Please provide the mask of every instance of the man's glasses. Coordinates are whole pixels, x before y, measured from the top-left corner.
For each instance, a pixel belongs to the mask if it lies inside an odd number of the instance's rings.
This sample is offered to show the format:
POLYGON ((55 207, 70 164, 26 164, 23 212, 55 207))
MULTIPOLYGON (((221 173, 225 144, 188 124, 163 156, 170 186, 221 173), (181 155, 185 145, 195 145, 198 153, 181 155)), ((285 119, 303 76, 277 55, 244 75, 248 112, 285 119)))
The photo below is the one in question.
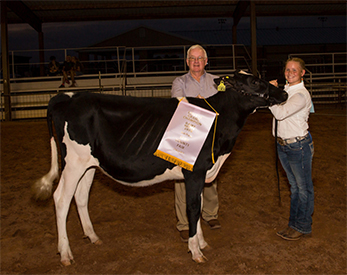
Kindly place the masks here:
POLYGON ((201 56, 197 57, 189 57, 188 60, 192 62, 195 61, 200 61, 198 62, 205 60, 205 58, 201 56))

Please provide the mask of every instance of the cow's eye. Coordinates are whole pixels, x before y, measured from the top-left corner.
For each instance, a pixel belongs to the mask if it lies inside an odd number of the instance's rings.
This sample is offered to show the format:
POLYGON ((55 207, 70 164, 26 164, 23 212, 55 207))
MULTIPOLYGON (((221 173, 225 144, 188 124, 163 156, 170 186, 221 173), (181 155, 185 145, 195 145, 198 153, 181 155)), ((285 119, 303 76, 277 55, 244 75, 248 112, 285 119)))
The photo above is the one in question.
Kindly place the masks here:
POLYGON ((254 80, 253 79, 252 84, 257 85, 259 85, 259 80, 254 80))

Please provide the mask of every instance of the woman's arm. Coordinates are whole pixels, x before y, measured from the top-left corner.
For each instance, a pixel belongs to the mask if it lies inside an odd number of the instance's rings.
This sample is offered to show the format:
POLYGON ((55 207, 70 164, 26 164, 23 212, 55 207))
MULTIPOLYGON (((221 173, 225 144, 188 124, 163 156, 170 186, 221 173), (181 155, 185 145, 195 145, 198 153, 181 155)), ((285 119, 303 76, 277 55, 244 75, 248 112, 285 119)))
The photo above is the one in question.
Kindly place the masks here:
POLYGON ((302 109, 306 106, 305 97, 302 93, 297 93, 288 99, 284 104, 271 106, 269 108, 272 113, 277 120, 283 120, 292 115, 296 113, 302 109))

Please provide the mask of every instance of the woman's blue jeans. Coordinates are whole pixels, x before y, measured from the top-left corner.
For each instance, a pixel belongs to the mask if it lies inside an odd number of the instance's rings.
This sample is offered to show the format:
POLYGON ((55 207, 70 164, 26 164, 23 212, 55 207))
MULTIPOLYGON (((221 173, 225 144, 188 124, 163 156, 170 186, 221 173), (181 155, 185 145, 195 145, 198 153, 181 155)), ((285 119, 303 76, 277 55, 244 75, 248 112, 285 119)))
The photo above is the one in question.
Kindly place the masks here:
POLYGON ((286 145, 281 145, 277 142, 278 155, 282 165, 286 173, 290 185, 291 194, 290 217, 288 226, 304 234, 309 234, 312 230, 311 226, 312 224, 312 216, 314 208, 314 191, 312 179, 312 160, 314 152, 314 148, 311 135, 309 134, 306 138, 300 141, 286 145))

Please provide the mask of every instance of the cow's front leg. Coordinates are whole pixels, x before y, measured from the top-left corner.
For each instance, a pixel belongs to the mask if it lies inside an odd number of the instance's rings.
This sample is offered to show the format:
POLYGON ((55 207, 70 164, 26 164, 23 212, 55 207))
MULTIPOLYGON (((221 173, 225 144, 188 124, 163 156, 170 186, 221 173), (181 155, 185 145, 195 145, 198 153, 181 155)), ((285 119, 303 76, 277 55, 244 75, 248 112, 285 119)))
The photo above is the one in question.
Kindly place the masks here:
POLYGON ((202 202, 201 196, 204 184, 204 176, 200 177, 200 181, 198 176, 192 177, 187 176, 185 180, 186 184, 186 193, 187 211, 187 215, 189 222, 189 233, 188 248, 192 255, 192 260, 198 263, 204 263, 207 259, 200 250, 208 246, 208 245, 204 239, 201 227, 200 218, 202 202))
POLYGON ((201 227, 201 223, 199 218, 197 225, 197 234, 191 238, 192 237, 189 238, 188 243, 188 248, 191 253, 192 253, 192 260, 198 263, 203 263, 207 261, 207 259, 203 254, 201 250, 207 247, 208 247, 208 245, 206 241, 204 239, 201 227))

